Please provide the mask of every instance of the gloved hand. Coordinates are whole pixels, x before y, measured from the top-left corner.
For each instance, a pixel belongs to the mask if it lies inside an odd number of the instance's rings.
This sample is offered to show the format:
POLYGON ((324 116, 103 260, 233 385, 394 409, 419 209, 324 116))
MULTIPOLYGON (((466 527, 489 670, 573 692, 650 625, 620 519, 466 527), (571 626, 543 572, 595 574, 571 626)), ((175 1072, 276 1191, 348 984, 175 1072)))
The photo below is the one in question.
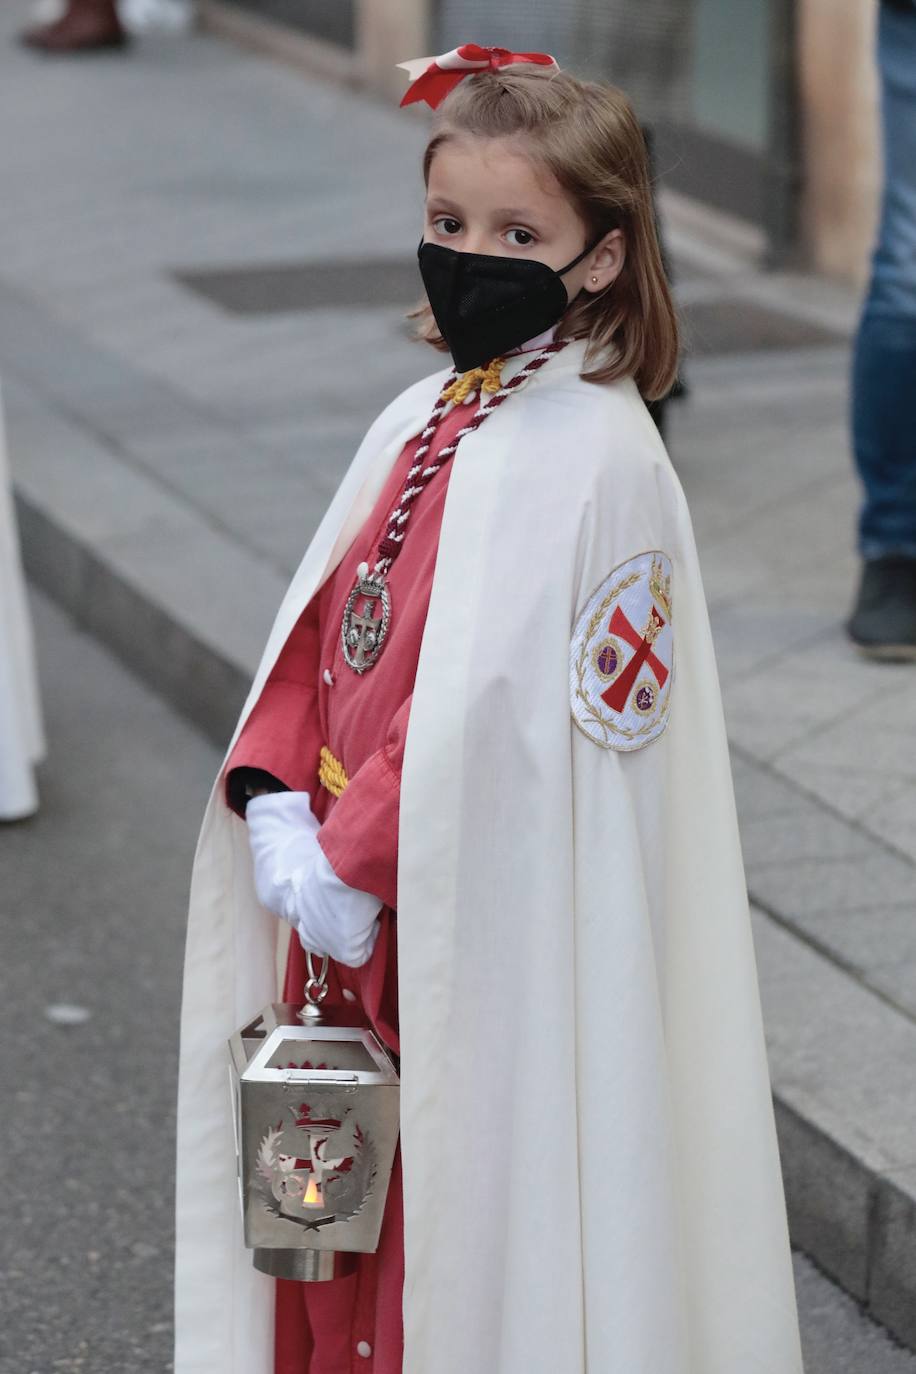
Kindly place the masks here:
POLYGON ((294 927, 305 950, 329 956, 350 967, 359 967, 369 960, 377 937, 381 904, 375 896, 349 887, 337 877, 317 841, 320 824, 311 812, 309 793, 285 791, 254 797, 248 802, 246 813, 257 894, 261 904, 294 927))

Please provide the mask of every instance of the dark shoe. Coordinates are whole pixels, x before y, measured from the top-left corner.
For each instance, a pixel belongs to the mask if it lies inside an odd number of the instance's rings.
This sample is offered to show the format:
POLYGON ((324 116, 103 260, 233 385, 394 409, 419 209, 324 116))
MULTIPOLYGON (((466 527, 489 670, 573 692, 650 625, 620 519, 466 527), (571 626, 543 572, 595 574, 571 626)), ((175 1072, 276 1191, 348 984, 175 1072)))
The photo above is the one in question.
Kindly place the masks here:
POLYGON ((128 42, 128 37, 120 22, 113 0, 72 0, 65 13, 57 21, 25 31, 21 36, 21 42, 34 49, 47 53, 66 53, 95 51, 123 47, 128 42))
POLYGON ((865 562, 855 605, 846 626, 850 638, 863 653, 875 658, 890 661, 916 660, 916 559, 896 556, 890 556, 865 562))

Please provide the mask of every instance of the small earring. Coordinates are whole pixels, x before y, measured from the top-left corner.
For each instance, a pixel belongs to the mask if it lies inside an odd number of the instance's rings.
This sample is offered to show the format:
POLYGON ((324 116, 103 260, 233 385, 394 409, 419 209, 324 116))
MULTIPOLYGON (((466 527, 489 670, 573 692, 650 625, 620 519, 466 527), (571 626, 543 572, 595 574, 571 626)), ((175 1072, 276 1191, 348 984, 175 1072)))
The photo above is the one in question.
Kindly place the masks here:
POLYGON ((592 283, 595 284, 597 283, 599 279, 598 276, 592 275, 591 280, 592 283))

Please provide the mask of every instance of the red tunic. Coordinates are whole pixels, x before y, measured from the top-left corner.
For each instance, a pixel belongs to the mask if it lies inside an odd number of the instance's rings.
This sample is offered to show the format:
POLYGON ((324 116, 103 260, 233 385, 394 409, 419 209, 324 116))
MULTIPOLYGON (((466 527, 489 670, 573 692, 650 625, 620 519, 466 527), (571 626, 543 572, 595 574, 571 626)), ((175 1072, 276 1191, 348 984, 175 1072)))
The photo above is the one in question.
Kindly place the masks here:
MULTIPOLYGON (((376 551, 420 442, 419 434, 405 445, 372 512, 337 569, 303 613, 281 654, 230 758, 228 769, 251 766, 271 773, 293 790, 310 792, 314 812, 322 822, 318 840, 337 875, 350 886, 376 895, 384 905, 379 936, 370 961, 358 970, 332 964, 327 1005, 345 1005, 354 1022, 369 1024, 388 1047, 398 1053, 396 926, 398 823, 401 766, 411 699, 432 583, 451 461, 431 480, 411 511, 407 536, 388 577, 392 614, 389 638, 376 664, 361 677, 344 663, 339 626, 362 560, 374 567, 376 551), (319 751, 324 744, 342 762, 351 782, 337 801, 318 782, 319 751)), ((403 1227, 400 1158, 397 1154, 377 1254, 354 1257, 351 1274, 313 1285, 278 1280, 275 1374, 402 1374, 403 1227)), ((429 457, 450 441, 476 410, 476 403, 454 407, 440 422, 429 457)), ((305 979, 304 954, 295 938, 291 943, 284 995, 300 1002, 305 979)))

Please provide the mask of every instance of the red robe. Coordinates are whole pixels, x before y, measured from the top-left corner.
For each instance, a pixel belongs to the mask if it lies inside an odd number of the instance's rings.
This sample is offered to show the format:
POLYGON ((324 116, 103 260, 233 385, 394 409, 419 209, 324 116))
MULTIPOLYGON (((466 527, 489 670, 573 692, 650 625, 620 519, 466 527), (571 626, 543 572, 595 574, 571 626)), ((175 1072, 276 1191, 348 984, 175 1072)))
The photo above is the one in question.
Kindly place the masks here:
MULTIPOLYGON (((432 584, 451 460, 433 477, 411 512, 406 540, 388 576, 392 613, 388 641, 375 665, 361 676, 344 663, 339 627, 362 560, 374 566, 377 548, 420 442, 419 434, 405 445, 372 512, 340 564, 303 613, 280 656, 228 762, 228 771, 249 766, 271 773, 293 790, 310 792, 314 812, 322 823, 318 839, 335 872, 349 886, 374 894, 384 904, 379 935, 370 961, 358 970, 331 963, 328 1004, 345 1006, 354 1024, 368 1024, 392 1051, 398 1053, 396 902, 400 777, 410 704, 432 584), (351 782, 338 800, 318 783, 319 751, 325 744, 343 765, 351 782)), ((320 1284, 277 1280, 275 1374, 402 1374, 403 1223, 400 1154, 394 1165, 377 1254, 346 1258, 351 1273, 320 1284)), ((429 456, 451 441, 476 410, 476 403, 454 407, 440 422, 429 456)), ((297 939, 291 940, 284 997, 301 1002, 305 977, 304 954, 297 939)))

